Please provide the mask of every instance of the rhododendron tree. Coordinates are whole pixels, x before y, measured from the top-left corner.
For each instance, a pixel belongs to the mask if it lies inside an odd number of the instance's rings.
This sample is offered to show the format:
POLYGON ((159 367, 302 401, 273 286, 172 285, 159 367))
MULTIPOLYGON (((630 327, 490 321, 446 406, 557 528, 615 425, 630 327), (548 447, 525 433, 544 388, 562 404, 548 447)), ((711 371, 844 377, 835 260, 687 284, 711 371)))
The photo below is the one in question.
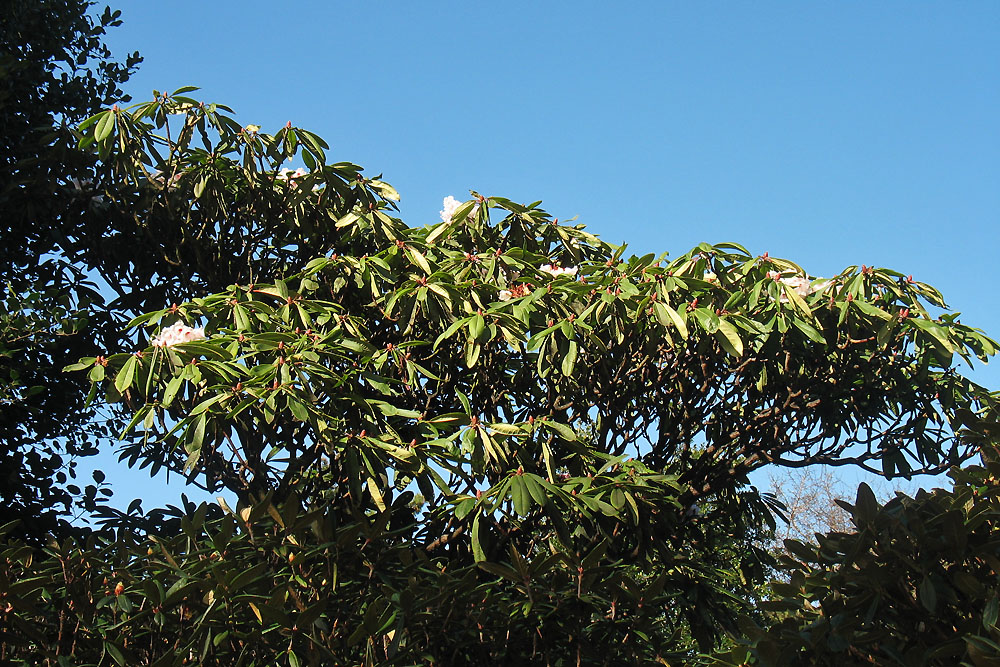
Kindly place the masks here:
POLYGON ((89 373, 97 397, 128 415, 120 455, 133 466, 183 475, 191 484, 238 499, 235 503, 103 515, 113 541, 56 544, 36 563, 11 546, 3 577, 28 581, 13 588, 5 656, 72 656, 73 663, 202 664, 660 664, 689 660, 766 619, 755 609, 769 566, 764 539, 776 503, 749 485, 749 473, 768 465, 852 465, 890 476, 941 472, 972 457, 995 439, 994 396, 958 372, 959 363, 993 356, 998 344, 948 312, 937 290, 891 269, 852 266, 820 283, 791 261, 754 253, 735 243, 704 244, 677 256, 635 256, 576 225, 559 224, 541 207, 472 192, 466 201, 444 200, 440 224, 410 227, 395 215, 396 190, 352 164, 328 162, 324 140, 290 123, 272 134, 242 126, 220 105, 201 104, 183 90, 128 109, 112 108, 83 123, 82 144, 98 153, 103 169, 95 181, 117 240, 94 256, 110 277, 124 249, 170 259, 178 272, 140 295, 123 285, 122 303, 135 307, 161 301, 131 321, 128 348, 83 360, 68 370, 89 373), (193 298, 172 298, 199 281, 207 288, 193 298), (281 171, 289 159, 304 163, 302 173, 281 171))

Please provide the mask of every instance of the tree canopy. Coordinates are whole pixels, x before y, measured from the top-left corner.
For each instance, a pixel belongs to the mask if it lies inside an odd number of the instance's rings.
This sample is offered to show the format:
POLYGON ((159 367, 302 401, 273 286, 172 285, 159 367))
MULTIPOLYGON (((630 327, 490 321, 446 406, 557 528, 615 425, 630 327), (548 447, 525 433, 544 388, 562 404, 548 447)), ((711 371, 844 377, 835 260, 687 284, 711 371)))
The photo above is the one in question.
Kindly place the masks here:
POLYGON ((99 239, 79 238, 79 258, 120 290, 118 309, 135 313, 128 350, 84 358, 66 370, 87 373, 101 399, 128 416, 121 455, 134 467, 174 471, 207 491, 228 491, 240 499, 236 508, 192 507, 151 513, 103 511, 104 536, 50 547, 48 564, 78 568, 46 604, 36 583, 17 588, 14 621, 33 649, 98 661, 177 663, 195 654, 204 662, 322 664, 353 661, 452 664, 466 661, 617 664, 693 657, 752 617, 769 560, 760 540, 776 504, 748 484, 748 473, 765 465, 855 464, 890 475, 945 471, 989 444, 993 397, 956 371, 955 362, 994 355, 997 343, 948 314, 938 291, 892 270, 850 266, 839 275, 816 279, 791 261, 751 253, 738 244, 701 245, 678 257, 632 256, 575 225, 560 224, 539 206, 476 193, 465 203, 447 199, 439 225, 410 228, 394 215, 397 192, 353 163, 329 163, 323 139, 291 124, 272 134, 236 122, 226 107, 198 102, 183 89, 128 109, 113 107, 83 122, 81 144, 99 159, 80 215, 107 230, 99 239), (86 627, 93 644, 58 632, 53 619, 67 615, 86 627))
POLYGON ((133 468, 183 475, 191 485, 239 500, 152 510, 93 508, 94 529, 33 548, 15 523, 6 524, 0 552, 0 659, 19 664, 167 665, 504 664, 815 664, 820 663, 951 664, 997 656, 995 501, 996 396, 959 373, 959 364, 995 355, 998 343, 949 312, 939 291, 893 269, 851 266, 835 276, 817 277, 791 261, 752 252, 737 243, 702 244, 678 256, 635 256, 574 224, 560 223, 540 206, 472 192, 466 201, 445 198, 439 224, 413 228, 397 217, 397 190, 355 164, 331 161, 323 138, 290 124, 271 133, 237 121, 228 107, 200 102, 186 87, 128 108, 116 104, 87 118, 76 131, 88 179, 57 184, 72 204, 61 210, 59 249, 78 279, 92 275, 116 294, 102 312, 105 348, 66 365, 121 434, 120 454, 133 468), (856 466, 890 477, 947 471, 985 452, 987 465, 958 471, 963 487, 879 505, 863 487, 851 509, 856 531, 788 545, 785 586, 765 587, 778 565, 766 549, 780 503, 750 485, 749 474, 765 466, 856 466), (929 550, 925 537, 941 530, 952 537, 929 550))

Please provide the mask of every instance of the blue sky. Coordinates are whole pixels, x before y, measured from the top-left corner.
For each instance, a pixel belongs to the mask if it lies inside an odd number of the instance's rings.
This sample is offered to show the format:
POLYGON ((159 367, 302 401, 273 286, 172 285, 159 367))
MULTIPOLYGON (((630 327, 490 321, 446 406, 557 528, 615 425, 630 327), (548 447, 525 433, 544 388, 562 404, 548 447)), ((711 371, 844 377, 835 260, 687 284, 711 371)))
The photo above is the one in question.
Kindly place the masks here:
MULTIPOLYGON (((444 195, 464 196, 471 189, 524 202, 537 201, 562 220, 574 216, 609 242, 627 242, 633 251, 681 254, 699 242, 738 241, 754 252, 792 258, 813 275, 830 275, 853 263, 892 267, 938 287, 966 322, 1000 337, 995 270, 1000 216, 1000 3, 992 2, 634 2, 616 7, 606 2, 317 2, 279 3, 175 0, 168 3, 132 2, 122 6, 124 23, 108 39, 118 56, 137 49, 146 59, 126 89, 137 102, 184 85, 200 85, 199 97, 233 106, 240 120, 273 131, 289 120, 326 138, 332 159, 353 161, 384 177, 402 193, 401 215, 411 226, 436 222, 444 195)), ((1000 388, 999 362, 975 375, 980 382, 1000 388)), ((117 498, 125 503, 135 487, 122 479, 117 498)))

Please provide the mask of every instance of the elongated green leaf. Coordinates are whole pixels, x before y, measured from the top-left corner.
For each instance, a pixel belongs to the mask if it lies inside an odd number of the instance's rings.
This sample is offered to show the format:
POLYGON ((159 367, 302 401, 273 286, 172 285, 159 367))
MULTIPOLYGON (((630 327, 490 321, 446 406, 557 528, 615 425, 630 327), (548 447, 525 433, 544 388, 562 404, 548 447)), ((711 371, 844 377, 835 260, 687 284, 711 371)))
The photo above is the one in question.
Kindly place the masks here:
POLYGON ((62 370, 64 372, 74 372, 88 369, 94 365, 95 358, 89 357, 76 363, 65 366, 62 370))
POLYGON ((723 348, 731 355, 737 357, 741 357, 744 352, 744 345, 735 327, 727 320, 720 318, 719 321, 716 336, 723 348))
POLYGON ((501 564, 482 561, 476 563, 480 568, 490 573, 507 579, 516 583, 521 583, 522 581, 517 572, 507 566, 501 564))
POLYGON ((432 271, 429 263, 424 255, 417 249, 411 246, 407 246, 405 251, 413 263, 420 267, 427 275, 431 275, 432 271))
POLYGON ((488 424, 489 429, 503 435, 519 437, 525 437, 530 435, 518 427, 510 424, 499 423, 488 424))
POLYGON ((432 349, 436 351, 441 343, 451 337, 457 331, 468 323, 474 316, 470 316, 468 317, 459 319, 452 323, 435 341, 432 349))
POLYGON ((479 339, 485 328, 485 320, 481 315, 477 314, 471 317, 469 324, 469 339, 475 341, 479 339))
POLYGON ((948 329, 930 321, 918 318, 907 320, 910 324, 928 334, 948 352, 953 353, 955 349, 948 335, 948 329))
POLYGON ((804 333, 807 337, 815 342, 822 344, 826 344, 826 341, 821 332, 820 332, 808 322, 797 318, 793 318, 792 322, 794 326, 804 333))
POLYGON ((804 317, 811 321, 815 321, 812 311, 800 295, 796 291, 793 286, 784 283, 780 283, 780 287, 783 291, 785 296, 795 309, 804 317))
POLYGON ((576 433, 573 429, 566 425, 552 420, 547 419, 541 422, 544 427, 556 433, 564 439, 568 441, 574 442, 578 440, 578 437, 576 433))
POLYGON ((486 557, 481 543, 480 532, 480 516, 482 515, 477 514, 473 521, 472 534, 471 538, 473 555, 476 562, 479 563, 485 561, 486 557))
POLYGON ((1000 599, 998 599, 998 595, 994 594, 985 607, 983 614, 982 624, 984 629, 989 630, 996 627, 998 618, 998 611, 1000 611, 1000 599))
POLYGON ((114 384, 119 393, 124 393, 132 384, 134 380, 139 359, 134 356, 130 356, 116 376, 114 384))
POLYGON ((575 366, 578 354, 578 345, 576 341, 569 341, 567 352, 563 358, 561 366, 561 372, 567 377, 572 376, 575 366))
POLYGON ((432 244, 447 233, 452 230, 457 223, 454 219, 448 222, 443 222, 434 227, 432 231, 428 235, 426 238, 426 244, 432 244))
POLYGON ((685 340, 688 336, 688 330, 684 320, 677 311, 667 304, 658 301, 653 303, 654 313, 661 324, 666 326, 671 322, 685 340))
POLYGON ((887 321, 892 319, 892 315, 878 307, 865 301, 859 299, 852 302, 853 306, 865 314, 887 321))
POLYGON ((110 135, 114 128, 116 119, 114 111, 110 110, 105 112, 97 123, 95 130, 94 139, 98 142, 102 142, 110 135))
POLYGON ((531 506, 531 498, 524 482, 523 477, 516 475, 510 478, 510 483, 508 488, 508 492, 512 501, 515 513, 520 516, 526 516, 530 510, 531 506))
POLYGON ((468 368, 473 368, 476 364, 481 351, 481 345, 478 343, 470 341, 465 348, 465 362, 468 368))

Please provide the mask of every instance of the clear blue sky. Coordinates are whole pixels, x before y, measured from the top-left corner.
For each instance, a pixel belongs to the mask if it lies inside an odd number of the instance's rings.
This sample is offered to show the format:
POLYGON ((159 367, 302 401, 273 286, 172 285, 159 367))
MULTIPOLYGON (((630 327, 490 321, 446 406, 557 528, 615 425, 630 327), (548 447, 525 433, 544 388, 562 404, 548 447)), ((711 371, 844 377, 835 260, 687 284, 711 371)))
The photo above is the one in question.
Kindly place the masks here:
MULTIPOLYGON (((547 210, 563 219, 574 216, 608 241, 628 243, 634 252, 682 253, 700 241, 740 241, 752 251, 791 258, 815 275, 830 275, 853 263, 892 267, 939 287, 964 321, 1000 337, 1000 301, 994 276, 1000 224, 1000 2, 636 2, 615 6, 607 2, 244 2, 175 0, 170 2, 132 2, 122 7, 124 24, 108 40, 118 55, 137 49, 146 59, 127 89, 136 101, 185 85, 199 85, 201 98, 231 105, 241 121, 273 131, 288 121, 321 134, 332 145, 331 159, 357 162, 392 183, 402 195, 401 215, 411 226, 436 222, 444 195, 464 196, 469 189, 526 202, 542 199, 547 210)), ((1000 360, 975 377, 1000 389, 1000 360)), ((141 488, 121 481, 117 500, 125 502, 141 488)))

